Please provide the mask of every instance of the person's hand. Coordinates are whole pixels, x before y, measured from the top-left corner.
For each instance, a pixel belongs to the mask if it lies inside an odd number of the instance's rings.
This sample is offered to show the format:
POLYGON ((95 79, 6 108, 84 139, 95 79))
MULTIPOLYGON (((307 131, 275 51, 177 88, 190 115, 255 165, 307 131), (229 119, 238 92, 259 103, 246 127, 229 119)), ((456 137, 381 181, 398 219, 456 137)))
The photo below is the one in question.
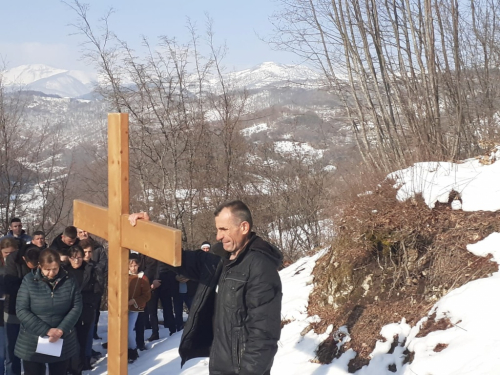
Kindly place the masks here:
POLYGON ((128 301, 128 305, 131 306, 135 304, 135 299, 131 299, 128 301))
POLYGON ((52 328, 47 332, 47 336, 49 336, 49 342, 53 343, 58 341, 61 336, 63 335, 63 331, 57 328, 52 328))
POLYGON ((155 289, 161 286, 161 280, 154 280, 151 285, 151 289, 155 289))
POLYGON ((176 275, 175 277, 178 282, 184 283, 188 281, 189 281, 189 279, 181 275, 176 275))
POLYGON ((132 226, 136 226, 138 218, 139 219, 141 219, 145 221, 150 221, 150 217, 149 217, 148 213, 144 212, 139 212, 141 213, 133 213, 129 215, 128 219, 130 223, 132 226))

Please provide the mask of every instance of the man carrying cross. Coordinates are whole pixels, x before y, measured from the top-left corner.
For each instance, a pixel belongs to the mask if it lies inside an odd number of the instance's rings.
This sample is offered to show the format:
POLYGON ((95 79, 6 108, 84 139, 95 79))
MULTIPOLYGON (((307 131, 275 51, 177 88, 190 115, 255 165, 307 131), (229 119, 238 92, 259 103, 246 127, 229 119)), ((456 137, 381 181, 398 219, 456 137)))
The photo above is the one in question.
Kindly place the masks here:
MULTIPOLYGON (((191 279, 198 280, 199 284, 183 334, 179 350, 182 361, 181 366, 191 358, 210 356, 210 375, 261 375, 270 374, 280 335, 282 290, 280 278, 277 269, 281 264, 282 256, 279 250, 252 232, 252 216, 247 206, 242 201, 233 201, 220 205, 215 212, 215 223, 217 231, 217 240, 221 242, 228 256, 222 257, 200 250, 182 252, 182 266, 173 268, 177 272, 191 279)), ((137 219, 150 220, 146 213, 137 213, 129 216, 130 223, 135 226, 137 219)))

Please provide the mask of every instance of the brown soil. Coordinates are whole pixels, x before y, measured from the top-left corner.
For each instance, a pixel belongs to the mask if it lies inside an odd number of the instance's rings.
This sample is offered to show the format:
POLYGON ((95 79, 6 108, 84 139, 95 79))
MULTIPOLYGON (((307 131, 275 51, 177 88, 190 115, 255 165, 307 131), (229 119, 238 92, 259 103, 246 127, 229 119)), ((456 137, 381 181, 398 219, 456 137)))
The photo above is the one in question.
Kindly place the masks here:
MULTIPOLYGON (((309 299, 309 315, 318 315, 323 319, 313 327, 318 332, 322 332, 332 323, 336 329, 346 324, 352 339, 340 350, 330 341, 318 348, 318 362, 328 363, 351 347, 359 354, 350 364, 349 369, 352 373, 367 364, 382 327, 387 324, 400 321, 405 317, 407 323, 413 325, 426 315, 437 300, 450 291, 470 281, 487 276, 498 270, 498 266, 488 258, 477 257, 466 250, 466 245, 480 241, 493 232, 500 231, 500 215, 490 212, 467 212, 451 210, 450 203, 458 194, 452 193, 448 204, 438 204, 432 211, 420 197, 403 202, 397 202, 392 183, 388 182, 374 190, 373 194, 360 196, 353 202, 348 202, 340 208, 341 214, 336 218, 338 235, 329 252, 318 261, 315 270, 315 288, 309 299)), ((432 316, 422 327, 422 335, 434 330, 449 328, 451 322, 445 318, 437 321, 432 316)), ((407 361, 411 361, 412 353, 408 353, 407 361)))

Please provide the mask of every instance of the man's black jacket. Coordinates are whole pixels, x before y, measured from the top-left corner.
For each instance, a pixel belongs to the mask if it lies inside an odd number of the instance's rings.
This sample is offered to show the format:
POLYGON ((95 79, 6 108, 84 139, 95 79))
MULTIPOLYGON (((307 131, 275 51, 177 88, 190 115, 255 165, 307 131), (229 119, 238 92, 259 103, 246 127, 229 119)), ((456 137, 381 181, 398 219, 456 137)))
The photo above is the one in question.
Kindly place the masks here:
POLYGON ((188 321, 185 326, 179 350, 183 365, 188 359, 210 355, 210 375, 260 375, 269 373, 277 350, 277 343, 280 337, 281 309, 282 290, 280 278, 277 269, 281 265, 282 255, 277 249, 253 233, 248 244, 235 260, 231 261, 203 251, 183 252, 182 266, 174 269, 179 273, 200 283, 192 304, 188 321))
POLYGON ((66 269, 69 275, 75 278, 78 285, 78 289, 81 293, 82 297, 82 311, 79 320, 89 324, 94 318, 96 309, 100 308, 99 303, 104 290, 104 278, 101 269, 96 266, 93 262, 88 263, 84 261, 78 270, 70 266, 66 269))
POLYGON ((5 298, 4 309, 5 314, 4 318, 7 323, 20 324, 16 316, 16 300, 18 291, 25 275, 31 271, 27 265, 23 258, 27 249, 26 245, 22 247, 9 255, 6 260, 4 271, 4 290, 6 294, 5 298))
MULTIPOLYGON (((62 237, 63 233, 60 233, 60 234, 56 236, 49 247, 57 251, 61 254, 67 255, 68 251, 71 246, 70 246, 63 242, 62 237)), ((77 237, 73 245, 77 245, 79 243, 79 239, 77 237)))

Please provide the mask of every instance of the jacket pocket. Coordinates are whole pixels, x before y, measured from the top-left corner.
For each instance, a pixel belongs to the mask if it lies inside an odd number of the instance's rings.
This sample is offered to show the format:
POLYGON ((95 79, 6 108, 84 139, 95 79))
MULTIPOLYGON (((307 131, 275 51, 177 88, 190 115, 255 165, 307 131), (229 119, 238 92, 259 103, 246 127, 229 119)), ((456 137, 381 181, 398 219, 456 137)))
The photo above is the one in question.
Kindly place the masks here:
POLYGON ((234 373, 240 373, 241 358, 243 353, 242 332, 242 327, 233 327, 231 334, 231 354, 234 373))
POLYGON ((224 294, 219 294, 219 298, 223 298, 225 306, 230 309, 240 309, 244 307, 244 292, 248 277, 247 274, 233 271, 229 271, 224 281, 224 294))

